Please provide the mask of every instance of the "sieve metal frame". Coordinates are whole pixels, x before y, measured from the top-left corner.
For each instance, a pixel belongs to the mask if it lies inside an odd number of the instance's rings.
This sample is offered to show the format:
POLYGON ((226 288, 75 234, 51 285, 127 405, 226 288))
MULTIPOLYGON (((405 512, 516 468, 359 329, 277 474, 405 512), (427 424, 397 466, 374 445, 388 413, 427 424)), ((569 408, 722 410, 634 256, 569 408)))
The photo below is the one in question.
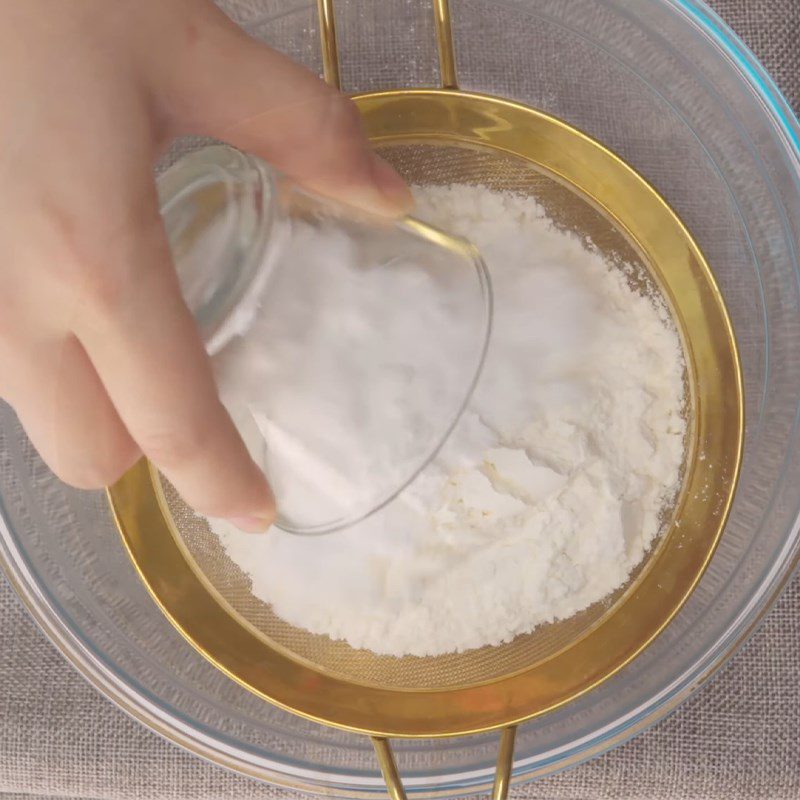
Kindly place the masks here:
MULTIPOLYGON (((572 188, 612 220, 651 267, 681 332, 687 363, 692 414, 688 466, 672 523, 637 581, 599 623, 569 647, 527 670, 477 685, 439 691, 382 690, 345 681, 292 659, 290 655, 269 645, 240 622, 194 564, 169 514, 156 470, 142 461, 108 491, 122 539, 144 583, 171 622, 200 653, 234 680, 269 701, 311 720, 370 735, 391 796, 399 800, 405 795, 387 737, 430 737, 462 735, 504 728, 493 797, 505 798, 511 778, 515 725, 574 700, 620 670, 650 643, 677 613, 701 577, 722 534, 733 497, 742 457, 744 406, 741 369, 733 330, 712 272, 689 232, 653 187, 604 146, 562 121, 510 100, 458 90, 449 2, 433 0, 443 89, 394 89, 354 96, 373 144, 442 143, 489 149, 527 160, 546 174, 572 188)), ((318 0, 325 80, 340 89, 333 0, 318 0)))

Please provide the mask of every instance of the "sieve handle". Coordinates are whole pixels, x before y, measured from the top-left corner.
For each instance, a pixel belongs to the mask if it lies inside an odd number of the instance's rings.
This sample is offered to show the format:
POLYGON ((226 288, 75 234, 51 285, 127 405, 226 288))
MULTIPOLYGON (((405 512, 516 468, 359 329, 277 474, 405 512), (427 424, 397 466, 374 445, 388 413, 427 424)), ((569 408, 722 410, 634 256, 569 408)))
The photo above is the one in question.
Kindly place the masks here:
MULTIPOLYGON (((433 6, 442 88, 456 90, 458 86, 452 30, 452 19, 449 0, 432 0, 433 6)), ((320 29, 320 39, 323 63, 323 73, 326 82, 337 89, 341 89, 340 69, 336 31, 334 0, 317 0, 320 29)))
MULTIPOLYGON (((508 796, 512 771, 517 726, 511 726, 502 731, 496 767, 494 783, 492 794, 492 800, 506 800, 508 796)), ((372 737, 372 741, 385 783, 391 800, 408 800, 401 780, 390 742, 386 737, 372 737)))
POLYGON ((442 88, 456 90, 458 87, 452 29, 452 19, 450 11, 449 0, 434 0, 434 12, 442 88))
POLYGON ((406 800, 406 794, 397 767, 391 745, 388 739, 381 737, 372 737, 372 741, 384 780, 391 800, 406 800))
POLYGON ((502 731, 496 766, 492 796, 492 800, 504 800, 508 797, 512 773, 517 727, 512 725, 502 731))
POLYGON ((322 53, 324 78, 327 83, 337 89, 341 89, 341 87, 334 7, 333 0, 317 0, 320 29, 320 38, 322 53))

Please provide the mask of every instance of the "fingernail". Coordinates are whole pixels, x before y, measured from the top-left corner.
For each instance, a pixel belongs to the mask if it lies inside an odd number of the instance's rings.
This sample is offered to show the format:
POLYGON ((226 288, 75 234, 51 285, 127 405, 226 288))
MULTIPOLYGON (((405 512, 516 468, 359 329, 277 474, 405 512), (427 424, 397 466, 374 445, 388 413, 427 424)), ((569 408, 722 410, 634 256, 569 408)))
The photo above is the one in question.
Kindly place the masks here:
POLYGON ((245 532, 250 533, 262 533, 268 530, 274 521, 272 517, 246 516, 242 517, 231 517, 227 520, 236 527, 245 532))
POLYGON ((373 180, 382 198, 391 211, 400 214, 409 212, 414 206, 413 196, 407 184, 395 170, 379 156, 373 156, 372 171, 373 180))

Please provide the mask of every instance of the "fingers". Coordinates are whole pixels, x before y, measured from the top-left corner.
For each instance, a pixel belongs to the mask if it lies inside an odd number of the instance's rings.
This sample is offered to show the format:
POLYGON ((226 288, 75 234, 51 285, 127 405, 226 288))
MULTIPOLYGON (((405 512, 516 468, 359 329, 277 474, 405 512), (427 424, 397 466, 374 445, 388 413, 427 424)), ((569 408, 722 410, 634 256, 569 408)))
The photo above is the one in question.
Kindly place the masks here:
POLYGON ((208 8, 203 14, 202 32, 176 54, 167 82, 169 98, 167 104, 181 127, 189 132, 211 135, 258 155, 307 188, 380 214, 398 215, 409 211, 412 205, 410 190, 396 172, 373 153, 363 130, 360 116, 354 104, 301 66, 281 54, 248 37, 219 12, 208 8))
POLYGON ((225 517, 246 530, 264 530, 275 520, 274 499, 263 474, 250 457, 218 395, 207 354, 201 342, 193 320, 182 299, 153 193, 151 215, 138 215, 143 223, 118 241, 106 269, 95 274, 83 294, 84 309, 76 316, 75 330, 131 436, 192 507, 208 516, 225 517))
POLYGON ((14 357, 4 360, 8 381, 3 393, 15 408, 34 446, 58 477, 77 488, 97 490, 114 482, 142 455, 117 414, 97 374, 81 345, 73 335, 27 348, 16 348, 14 357))

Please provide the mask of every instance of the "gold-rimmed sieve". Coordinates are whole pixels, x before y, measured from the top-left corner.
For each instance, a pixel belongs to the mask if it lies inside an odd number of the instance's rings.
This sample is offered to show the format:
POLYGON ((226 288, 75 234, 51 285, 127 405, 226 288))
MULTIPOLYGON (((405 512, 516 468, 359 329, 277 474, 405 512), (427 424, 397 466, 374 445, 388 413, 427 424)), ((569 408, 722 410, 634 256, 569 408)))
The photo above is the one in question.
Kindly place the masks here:
MULTIPOLYGON (((504 645, 430 658, 378 656, 289 626, 250 593, 249 580, 229 558, 205 523, 193 515, 150 465, 141 462, 109 491, 120 531, 139 573, 172 623, 209 661, 256 694, 308 719, 371 735, 391 795, 405 796, 388 741, 390 737, 438 737, 503 729, 494 796, 505 797, 511 776, 515 725, 570 701, 616 673, 642 650, 674 616, 703 573, 723 529, 738 474, 743 434, 743 399, 738 355, 729 319, 712 274, 696 244, 667 204, 645 180, 599 143, 553 117, 507 99, 459 91, 447 1, 434 0, 443 89, 399 89, 355 96, 374 146, 414 184, 478 184, 535 197, 557 224, 590 240, 612 263, 633 264, 636 288, 661 293, 681 335, 686 363, 687 411, 690 420, 681 492, 665 517, 662 537, 627 585, 606 600, 565 621, 541 627, 504 645)), ((338 61, 332 0, 319 0, 325 77, 338 87, 338 61)))

